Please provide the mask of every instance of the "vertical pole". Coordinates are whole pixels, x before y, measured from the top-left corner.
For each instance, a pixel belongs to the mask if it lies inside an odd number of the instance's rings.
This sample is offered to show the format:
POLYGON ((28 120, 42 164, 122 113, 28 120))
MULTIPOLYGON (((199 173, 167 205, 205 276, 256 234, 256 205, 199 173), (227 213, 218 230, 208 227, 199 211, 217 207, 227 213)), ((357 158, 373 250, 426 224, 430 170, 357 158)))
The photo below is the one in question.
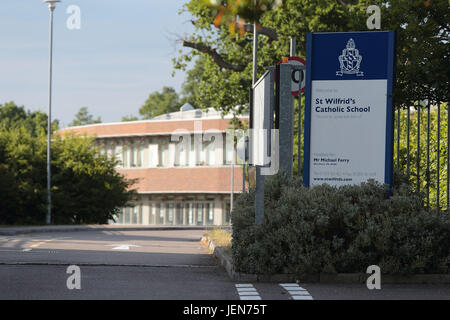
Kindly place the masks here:
MULTIPOLYGON (((300 77, 299 85, 298 104, 298 177, 300 178, 302 174, 301 173, 301 158, 302 160, 301 153, 301 139, 302 121, 301 122, 302 115, 302 105, 301 98, 302 100, 301 88, 301 84, 302 80, 300 77)), ((303 75, 303 72, 299 73, 303 75)))
POLYGON ((292 38, 291 36, 290 41, 290 55, 291 57, 296 55, 296 38, 292 38))
MULTIPOLYGON (((299 83, 298 104, 298 130, 297 134, 298 140, 297 146, 298 150, 298 177, 301 177, 301 124, 301 88, 302 78, 303 77, 299 76, 299 83)), ((290 38, 290 56, 296 56, 296 38, 290 38)), ((300 75, 302 75, 302 71, 300 71, 300 75)))
POLYGON ((246 163, 244 160, 243 164, 242 173, 242 192, 244 193, 246 190, 245 186, 246 170, 246 163))
POLYGON ((446 205, 447 209, 447 213, 448 215, 449 207, 449 194, 450 196, 449 183, 450 174, 449 169, 450 169, 449 164, 450 159, 449 150, 450 132, 449 121, 450 115, 449 102, 447 102, 447 186, 446 184, 447 192, 447 203, 446 205))
MULTIPOLYGON (((261 224, 264 216, 264 183, 265 177, 261 175, 261 166, 255 166, 256 182, 255 186, 256 190, 255 197, 255 224, 261 224)), ((253 35, 253 68, 252 85, 256 84, 257 78, 257 69, 258 47, 258 31, 255 23, 253 26, 254 37, 253 35)))
POLYGON ((427 165, 426 169, 427 175, 426 173, 427 185, 427 208, 429 208, 430 200, 430 102, 428 99, 427 108, 427 165))
POLYGON ((441 102, 437 101, 437 150, 437 156, 436 154, 437 162, 437 166, 436 164, 437 170, 437 179, 436 196, 437 210, 440 210, 440 188, 439 184, 440 180, 439 178, 440 172, 440 103, 441 102))
POLYGON ((407 149, 406 154, 407 152, 406 158, 407 156, 406 162, 407 160, 406 168, 408 180, 409 180, 410 174, 410 165, 409 167, 410 159, 410 108, 408 105, 407 110, 407 149))
POLYGON ((255 23, 253 26, 254 37, 253 35, 253 62, 252 85, 254 85, 256 83, 257 79, 257 67, 258 47, 258 31, 255 23))
POLYGON ((234 134, 233 136, 233 145, 232 156, 231 175, 231 184, 230 203, 230 211, 231 213, 233 209, 234 187, 234 169, 235 159, 235 155, 234 134))
POLYGON ((48 207, 46 217, 46 224, 51 224, 51 205, 52 207, 51 198, 51 132, 52 134, 51 122, 52 90, 52 62, 53 56, 52 52, 53 46, 53 13, 55 7, 53 3, 49 3, 50 18, 49 51, 49 80, 48 103, 48 130, 47 153, 47 201, 48 207))
MULTIPOLYGON (((253 56, 252 77, 252 86, 256 83, 257 79, 257 68, 258 48, 258 32, 257 27, 255 22, 253 25, 253 56)), ((243 190, 245 193, 245 169, 246 165, 244 164, 246 163, 244 160, 243 171, 243 190)), ((258 179, 258 176, 255 178, 258 179)), ((247 143, 246 146, 248 145, 247 143)), ((257 175, 257 171, 256 174, 257 175)))
POLYGON ((417 161, 416 165, 417 167, 416 172, 417 170, 417 191, 420 191, 420 128, 421 114, 421 110, 420 108, 421 106, 419 101, 417 112, 417 157, 417 161))
POLYGON ((277 84, 279 84, 279 129, 280 127, 279 136, 279 151, 280 157, 279 164, 279 168, 287 174, 289 178, 292 178, 293 160, 293 146, 294 124, 294 100, 292 95, 291 76, 292 68, 290 64, 279 64, 279 72, 277 75, 277 84))
POLYGON ((402 108, 398 107, 397 114, 397 170, 400 170, 400 109, 402 108))

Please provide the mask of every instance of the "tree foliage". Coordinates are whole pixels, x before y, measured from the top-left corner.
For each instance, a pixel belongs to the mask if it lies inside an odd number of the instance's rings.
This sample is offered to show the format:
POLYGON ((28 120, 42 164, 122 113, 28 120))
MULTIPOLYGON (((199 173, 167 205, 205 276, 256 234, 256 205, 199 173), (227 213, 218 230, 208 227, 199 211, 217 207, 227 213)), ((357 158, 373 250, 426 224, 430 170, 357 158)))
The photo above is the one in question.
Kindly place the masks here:
POLYGON ((131 115, 127 115, 123 117, 122 117, 121 121, 124 122, 136 121, 139 120, 138 117, 131 115))
POLYGON ((172 112, 178 111, 181 105, 180 99, 178 95, 175 90, 171 87, 164 87, 160 93, 156 91, 150 94, 144 105, 140 108, 139 112, 143 119, 150 119, 159 115, 172 112))
MULTIPOLYGON (((62 137, 55 135, 53 139, 51 168, 52 172, 52 223, 59 224, 106 223, 109 219, 113 219, 119 208, 124 206, 132 199, 135 192, 131 188, 133 181, 128 181, 115 170, 116 162, 101 155, 93 145, 92 140, 84 137, 62 137)), ((44 224, 47 207, 46 189, 47 137, 45 131, 47 121, 41 121, 39 125, 33 126, 39 118, 35 113, 25 112, 23 108, 10 103, 0 107, 0 204, 0 224, 44 224)))
MULTIPOLYGON (((414 107, 420 108, 420 123, 417 109, 410 110, 409 140, 408 144, 408 127, 407 129, 408 115, 407 110, 400 111, 400 134, 399 155, 397 155, 397 139, 394 140, 394 165, 397 166, 397 158, 399 158, 400 168, 406 175, 410 184, 416 191, 429 192, 429 199, 430 207, 436 208, 438 199, 438 177, 439 179, 439 204, 441 209, 447 207, 447 149, 448 103, 444 103, 440 105, 438 122, 438 112, 437 106, 430 106, 429 141, 429 145, 427 149, 428 131, 428 122, 427 109, 425 106, 418 104, 414 107), (438 124, 439 122, 439 141, 438 138, 438 124), (420 133, 417 131, 420 127, 420 133), (427 158, 427 150, 429 154, 427 158)), ((398 111, 395 115, 395 124, 397 124, 398 111)), ((397 132, 395 132, 395 137, 397 136, 397 132)))
MULTIPOLYGON (((246 21, 257 22, 260 26, 260 35, 258 41, 258 76, 262 75, 266 66, 274 65, 285 56, 289 55, 289 39, 294 36, 297 40, 297 55, 305 57, 306 49, 306 33, 311 32, 334 32, 367 31, 366 21, 369 16, 366 11, 369 5, 378 5, 381 9, 381 30, 397 30, 397 59, 395 100, 397 105, 409 104, 416 100, 427 98, 437 101, 448 101, 450 92, 449 37, 450 33, 448 0, 400 0, 390 1, 324 0, 320 1, 302 0, 284 0, 282 6, 262 8, 256 17, 248 16, 246 21)), ((201 97, 197 106, 202 108, 213 107, 226 113, 235 111, 233 106, 240 105, 248 106, 248 93, 251 85, 252 71, 253 27, 240 21, 244 32, 230 32, 235 22, 239 23, 239 17, 224 19, 225 23, 216 23, 222 9, 222 16, 226 16, 227 12, 232 16, 239 10, 243 12, 251 6, 252 1, 215 1, 216 6, 208 4, 203 0, 190 0, 182 10, 191 14, 195 30, 193 34, 183 39, 182 44, 188 51, 180 50, 180 54, 174 61, 175 70, 187 68, 188 62, 201 56, 202 70, 195 64, 196 73, 187 80, 189 85, 195 82, 201 97), (239 5, 232 11, 223 9, 231 5, 239 5)), ((247 111, 241 109, 236 112, 247 111)))
MULTIPOLYGON (((0 105, 0 129, 4 129, 17 128, 23 126, 32 136, 36 137, 42 134, 47 134, 48 124, 48 119, 47 114, 40 111, 33 111, 35 112, 25 111, 24 106, 17 106, 13 101, 0 105)), ((52 125, 52 131, 58 130, 59 124, 59 120, 53 120, 52 125)))
POLYGON ((81 107, 75 116, 75 119, 68 125, 71 126, 79 126, 93 124, 102 122, 100 116, 96 119, 94 119, 93 115, 89 114, 88 107, 81 107))
POLYGON ((271 274, 284 273, 293 274, 301 279, 305 275, 344 273, 365 273, 368 265, 379 265, 383 274, 418 274, 449 273, 450 216, 433 210, 424 210, 421 196, 412 191, 408 184, 400 183, 394 186, 392 197, 386 197, 387 189, 382 185, 372 180, 362 184, 333 187, 326 184, 309 188, 304 187, 299 179, 289 179, 285 174, 279 173, 266 179, 264 199, 265 203, 264 218, 262 224, 255 224, 254 206, 255 190, 253 189, 238 196, 232 214, 233 231, 232 252, 234 265, 239 272, 262 274, 271 274))

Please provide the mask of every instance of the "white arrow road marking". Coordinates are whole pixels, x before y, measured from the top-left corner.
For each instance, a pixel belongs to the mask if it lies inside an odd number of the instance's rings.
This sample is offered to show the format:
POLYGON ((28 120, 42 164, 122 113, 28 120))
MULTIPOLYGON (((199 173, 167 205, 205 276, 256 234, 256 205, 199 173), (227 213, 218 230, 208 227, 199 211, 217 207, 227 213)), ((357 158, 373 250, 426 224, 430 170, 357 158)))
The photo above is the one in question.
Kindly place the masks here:
POLYGON ((129 250, 131 246, 132 247, 142 247, 138 245, 126 244, 115 244, 113 245, 105 245, 108 246, 113 246, 112 250, 129 250))

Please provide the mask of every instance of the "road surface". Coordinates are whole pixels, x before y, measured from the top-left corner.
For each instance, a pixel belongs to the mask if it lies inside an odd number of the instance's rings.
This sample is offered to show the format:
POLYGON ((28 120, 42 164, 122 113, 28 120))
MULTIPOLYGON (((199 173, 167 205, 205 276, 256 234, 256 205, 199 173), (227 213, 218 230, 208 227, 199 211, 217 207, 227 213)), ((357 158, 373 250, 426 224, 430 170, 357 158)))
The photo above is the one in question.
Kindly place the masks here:
POLYGON ((364 284, 327 284, 239 283, 233 282, 202 245, 200 239, 206 230, 180 230, 140 230, 118 231, 117 230, 48 232, 9 236, 0 236, 0 299, 28 300, 73 299, 205 300, 306 300, 349 299, 361 300, 384 299, 450 299, 450 285, 382 285, 382 290, 368 290, 364 284), (68 280, 74 273, 67 273, 69 266, 78 266, 80 289, 68 289, 68 280))

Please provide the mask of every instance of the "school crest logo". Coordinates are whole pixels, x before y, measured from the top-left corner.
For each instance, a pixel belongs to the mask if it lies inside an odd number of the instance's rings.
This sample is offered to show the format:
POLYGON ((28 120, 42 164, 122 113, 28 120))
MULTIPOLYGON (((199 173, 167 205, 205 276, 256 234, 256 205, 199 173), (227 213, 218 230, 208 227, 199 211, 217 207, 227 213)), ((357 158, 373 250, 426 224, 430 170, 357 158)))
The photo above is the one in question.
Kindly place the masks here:
POLYGON ((342 50, 342 54, 338 58, 340 65, 340 71, 337 71, 336 74, 337 76, 341 76, 344 74, 355 74, 358 76, 362 76, 365 74, 359 70, 362 59, 362 57, 359 53, 359 51, 356 47, 354 40, 350 38, 347 43, 346 48, 342 50))

